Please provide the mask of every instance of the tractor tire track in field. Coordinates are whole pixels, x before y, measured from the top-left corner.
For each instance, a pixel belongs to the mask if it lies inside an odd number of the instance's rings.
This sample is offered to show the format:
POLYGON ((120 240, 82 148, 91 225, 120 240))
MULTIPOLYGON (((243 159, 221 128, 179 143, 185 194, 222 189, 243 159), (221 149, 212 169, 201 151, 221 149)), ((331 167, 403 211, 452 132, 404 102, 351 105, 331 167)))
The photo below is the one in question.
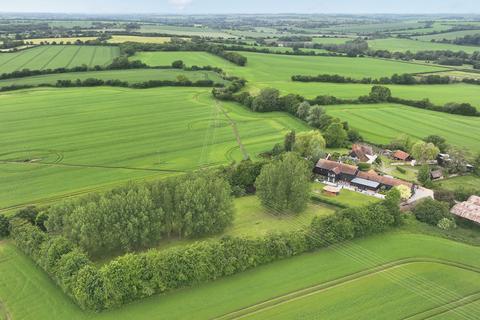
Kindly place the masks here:
POLYGON ((16 55, 14 54, 13 53, 13 57, 8 60, 7 60, 1 64, 0 63, 0 67, 5 66, 3 65, 7 64, 13 60, 17 59, 18 58, 24 54, 27 50, 21 50, 23 51, 16 55))
POLYGON ((480 300, 480 292, 476 292, 476 293, 463 297, 460 299, 451 302, 444 305, 433 308, 407 317, 401 320, 423 320, 431 318, 448 312, 470 304, 476 302, 480 300))
POLYGON ((60 50, 49 59, 40 69, 41 70, 42 70, 52 62, 59 54, 65 50, 66 46, 63 46, 61 50, 60 50))
POLYGON ((44 52, 48 50, 49 48, 47 45, 44 50, 39 50, 40 52, 35 55, 30 59, 16 69, 14 70, 17 71, 22 70, 22 67, 23 69, 25 65, 27 65, 44 53, 44 52))
POLYGON ((92 55, 88 64, 89 68, 90 67, 94 66, 92 65, 94 61, 98 47, 95 46, 93 51, 92 55))
MULTIPOLYGON (((215 318, 215 320, 234 319, 240 319, 272 308, 322 292, 353 282, 360 279, 385 272, 411 264, 420 263, 434 263, 458 268, 478 273, 480 273, 480 268, 447 260, 431 258, 425 258, 419 257, 417 258, 409 258, 393 261, 370 269, 364 270, 339 278, 298 290, 240 309, 215 318)), ((442 307, 445 307, 456 302, 452 302, 442 307)), ((464 297, 462 300, 468 297, 464 297)))
POLYGON ((75 52, 72 56, 71 58, 65 67, 68 68, 69 68, 73 61, 75 59, 79 52, 82 48, 82 46, 78 46, 77 50, 75 52))
POLYGON ((233 119, 229 117, 228 113, 223 109, 218 101, 215 101, 216 106, 230 122, 233 131, 239 147, 244 159, 245 160, 249 159, 249 156, 241 140, 241 139, 236 123, 233 119))

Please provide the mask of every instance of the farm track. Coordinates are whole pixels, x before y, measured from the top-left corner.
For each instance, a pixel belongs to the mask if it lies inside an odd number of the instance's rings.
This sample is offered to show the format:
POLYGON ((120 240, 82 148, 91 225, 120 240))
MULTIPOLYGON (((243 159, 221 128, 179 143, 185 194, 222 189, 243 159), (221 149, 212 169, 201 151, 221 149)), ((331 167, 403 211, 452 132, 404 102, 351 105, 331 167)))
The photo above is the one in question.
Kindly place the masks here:
POLYGON ((476 292, 476 293, 469 295, 455 301, 453 301, 444 305, 427 310, 407 317, 401 320, 423 320, 431 318, 462 307, 480 300, 480 292, 476 292))
POLYGON ((241 140, 239 132, 236 123, 233 119, 229 117, 228 113, 224 110, 218 102, 219 101, 215 101, 217 107, 230 122, 233 131, 239 147, 242 153, 244 160, 248 160, 249 156, 241 140))
MULTIPOLYGON (((373 268, 355 273, 339 278, 316 285, 291 292, 229 313, 213 319, 217 320, 232 319, 240 319, 272 308, 322 292, 344 285, 369 276, 380 274, 384 272, 408 265, 418 263, 434 263, 453 267, 477 273, 480 273, 480 268, 447 260, 417 257, 419 258, 410 258, 393 261, 373 268)), ((445 307, 451 305, 456 308, 462 305, 453 305, 456 303, 466 302, 464 304, 468 304, 471 298, 466 301, 464 300, 472 296, 477 301, 479 293, 475 294, 433 309, 432 310, 442 308, 443 312, 450 311, 451 309, 444 310, 445 307)), ((424 319, 422 318, 411 318, 414 319, 424 319)), ((419 312, 418 316, 422 315, 419 312)), ((428 310, 423 313, 427 313, 428 310)))

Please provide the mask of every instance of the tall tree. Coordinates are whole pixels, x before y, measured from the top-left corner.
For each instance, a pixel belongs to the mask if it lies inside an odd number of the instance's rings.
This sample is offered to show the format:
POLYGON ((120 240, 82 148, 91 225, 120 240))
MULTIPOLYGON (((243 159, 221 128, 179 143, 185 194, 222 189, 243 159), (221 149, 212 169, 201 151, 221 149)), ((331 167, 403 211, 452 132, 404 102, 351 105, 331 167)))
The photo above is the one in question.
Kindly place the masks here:
POLYGON ((263 205, 270 209, 276 214, 281 214, 291 212, 301 212, 306 208, 310 195, 310 168, 307 162, 294 153, 287 153, 282 158, 264 166, 256 181, 257 194, 263 205))
POLYGON ((296 134, 294 130, 293 130, 286 134, 284 141, 284 150, 288 152, 292 151, 294 147, 296 140, 296 134))
POLYGON ((294 150, 304 157, 311 161, 316 162, 321 157, 324 152, 326 145, 325 140, 320 132, 316 130, 311 130, 313 131, 299 133, 296 138, 296 141, 295 145, 294 150))
POLYGON ((324 134, 325 139, 328 147, 340 147, 344 146, 347 140, 347 133, 342 124, 338 122, 334 122, 329 125, 324 134))
POLYGON ((413 145, 411 149, 411 155, 420 163, 425 163, 426 161, 435 159, 440 151, 438 147, 436 147, 433 143, 429 143, 421 141, 419 141, 413 145))

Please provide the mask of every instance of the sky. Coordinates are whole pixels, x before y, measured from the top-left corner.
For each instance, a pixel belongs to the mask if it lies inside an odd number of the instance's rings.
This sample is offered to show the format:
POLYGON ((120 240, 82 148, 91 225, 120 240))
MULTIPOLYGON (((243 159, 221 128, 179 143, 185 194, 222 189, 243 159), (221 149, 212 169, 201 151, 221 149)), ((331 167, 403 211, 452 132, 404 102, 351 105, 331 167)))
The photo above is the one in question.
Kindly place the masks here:
POLYGON ((127 14, 138 13, 183 14, 226 13, 348 13, 354 14, 361 13, 405 13, 409 14, 438 13, 480 13, 480 0, 243 0, 239 1, 225 0, 83 0, 79 1, 61 0, 0 0, 0 12, 37 12, 60 13, 83 13, 96 14, 119 13, 127 14))

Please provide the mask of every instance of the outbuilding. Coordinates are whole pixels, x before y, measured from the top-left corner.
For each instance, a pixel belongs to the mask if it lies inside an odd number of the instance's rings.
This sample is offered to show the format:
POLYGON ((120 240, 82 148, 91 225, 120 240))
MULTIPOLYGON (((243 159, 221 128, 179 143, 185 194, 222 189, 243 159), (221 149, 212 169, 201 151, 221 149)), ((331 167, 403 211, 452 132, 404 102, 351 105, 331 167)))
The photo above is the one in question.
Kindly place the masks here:
POLYGON ((380 183, 379 183, 375 181, 367 180, 362 178, 358 178, 358 177, 354 179, 351 182, 352 185, 362 190, 366 190, 377 191, 380 187, 380 183))

